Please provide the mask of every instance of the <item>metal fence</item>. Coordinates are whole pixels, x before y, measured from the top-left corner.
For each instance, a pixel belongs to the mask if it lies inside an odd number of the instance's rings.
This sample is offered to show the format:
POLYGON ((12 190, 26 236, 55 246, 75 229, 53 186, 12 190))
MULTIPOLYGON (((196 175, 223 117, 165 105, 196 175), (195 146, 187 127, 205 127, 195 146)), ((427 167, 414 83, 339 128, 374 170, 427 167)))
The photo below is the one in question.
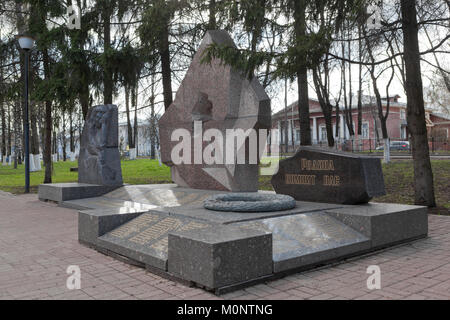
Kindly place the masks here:
MULTIPOLYGON (((351 152, 376 153, 383 153, 384 149, 384 139, 364 139, 344 140, 336 139, 334 148, 337 150, 351 152)), ((446 137, 429 137, 429 149, 431 153, 443 153, 450 154, 450 139, 446 137)), ((409 140, 401 139, 390 139, 391 153, 407 154, 411 154, 411 143, 409 140)), ((280 144, 280 151, 283 153, 287 152, 292 153, 299 148, 299 144, 297 141, 295 144, 289 143, 286 151, 286 144, 280 144)), ((324 147, 328 146, 328 141, 318 141, 312 145, 324 147)))

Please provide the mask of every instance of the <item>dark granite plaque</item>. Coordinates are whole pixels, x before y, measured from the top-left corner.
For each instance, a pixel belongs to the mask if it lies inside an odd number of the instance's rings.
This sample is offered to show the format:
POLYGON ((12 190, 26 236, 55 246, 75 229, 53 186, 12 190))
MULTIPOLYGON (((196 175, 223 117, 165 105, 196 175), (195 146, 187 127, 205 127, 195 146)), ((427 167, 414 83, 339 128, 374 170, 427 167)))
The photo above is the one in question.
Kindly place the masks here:
POLYGON ((273 176, 271 182, 277 193, 290 195, 297 200, 347 204, 354 204, 367 203, 372 197, 385 195, 385 188, 380 159, 341 152, 335 152, 313 147, 302 147, 293 157, 280 161, 278 173, 273 176))
POLYGON ((142 214, 138 217, 128 222, 99 238, 98 244, 104 248, 114 252, 134 259, 154 267, 166 270, 167 266, 168 238, 168 234, 173 231, 182 231, 197 230, 210 227, 210 224, 202 221, 197 221, 180 217, 171 216, 161 213, 152 212, 142 214))

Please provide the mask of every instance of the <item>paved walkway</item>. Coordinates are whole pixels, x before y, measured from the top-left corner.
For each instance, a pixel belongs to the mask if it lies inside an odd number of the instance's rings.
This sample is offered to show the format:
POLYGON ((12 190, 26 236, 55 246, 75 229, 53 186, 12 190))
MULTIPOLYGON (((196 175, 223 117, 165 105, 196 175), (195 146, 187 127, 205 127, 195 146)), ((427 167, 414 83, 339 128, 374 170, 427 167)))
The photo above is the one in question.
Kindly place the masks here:
POLYGON ((200 289, 192 288, 170 281, 147 272, 141 268, 133 267, 80 245, 77 240, 77 211, 60 208, 52 204, 38 201, 36 195, 14 196, 0 192, 0 299, 112 299, 281 299, 450 299, 450 217, 430 216, 430 238, 328 267, 295 275, 217 297, 200 289), (81 270, 81 290, 68 290, 66 286, 67 275, 66 270, 69 265, 78 265, 81 270), (369 276, 366 272, 369 265, 378 265, 381 270, 381 290, 368 290, 366 283, 369 276))

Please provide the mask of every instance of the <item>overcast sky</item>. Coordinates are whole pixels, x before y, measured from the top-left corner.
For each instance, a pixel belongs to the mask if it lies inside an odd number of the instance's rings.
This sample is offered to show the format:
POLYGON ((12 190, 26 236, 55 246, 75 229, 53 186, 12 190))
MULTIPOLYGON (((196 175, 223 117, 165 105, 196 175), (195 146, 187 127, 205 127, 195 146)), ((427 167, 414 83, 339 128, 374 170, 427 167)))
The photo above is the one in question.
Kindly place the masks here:
MULTIPOLYGON (((276 112, 282 109, 285 104, 284 82, 282 80, 276 88, 280 88, 271 94, 272 102, 272 111, 276 112)), ((390 95, 399 94, 401 102, 406 102, 404 90, 397 73, 390 87, 390 95)), ((340 69, 331 72, 331 96, 337 96, 340 87, 341 79, 340 69)), ((427 64, 422 62, 422 76, 424 87, 429 86, 429 77, 433 76, 430 71, 434 68, 427 64)), ((297 85, 295 81, 294 83, 288 83, 288 104, 296 101, 298 96, 297 91, 297 85)), ((354 95, 357 95, 358 85, 358 65, 352 65, 352 90, 354 95)), ((379 79, 378 84, 381 95, 386 96, 385 87, 390 75, 390 71, 386 71, 379 79)), ((12 36, 15 31, 4 24, 0 26, 0 36, 3 40, 12 36)), ((125 119, 124 108, 124 96, 121 91, 115 99, 115 103, 119 105, 121 109, 121 120, 125 119)), ((420 50, 425 51, 431 47, 426 37, 422 34, 419 34, 420 50)), ((438 58, 443 68, 450 69, 448 54, 438 54, 438 58)), ((142 81, 140 90, 141 92, 139 106, 146 105, 144 92, 148 86, 148 82, 142 81)), ((173 90, 176 91, 180 81, 185 74, 180 73, 173 80, 173 90)), ((316 97, 311 77, 309 78, 309 95, 312 99, 316 97)), ((433 36, 438 40, 444 38, 448 30, 442 29, 433 36)), ((368 82, 363 84, 364 94, 373 94, 372 86, 369 89, 368 82)), ((145 119, 150 110, 149 109, 139 113, 139 118, 145 119)), ((423 57, 435 64, 434 55, 428 54, 423 57)), ((366 67, 363 67, 363 79, 368 81, 369 77, 366 67)), ((385 53, 380 52, 375 58, 379 60, 387 56, 385 53)), ((160 103, 156 109, 162 112, 164 106, 160 103)), ((157 85, 157 92, 162 93, 161 85, 157 85)), ((156 101, 162 101, 161 95, 156 99, 156 101)), ((101 103, 102 97, 99 97, 97 103, 101 103)))

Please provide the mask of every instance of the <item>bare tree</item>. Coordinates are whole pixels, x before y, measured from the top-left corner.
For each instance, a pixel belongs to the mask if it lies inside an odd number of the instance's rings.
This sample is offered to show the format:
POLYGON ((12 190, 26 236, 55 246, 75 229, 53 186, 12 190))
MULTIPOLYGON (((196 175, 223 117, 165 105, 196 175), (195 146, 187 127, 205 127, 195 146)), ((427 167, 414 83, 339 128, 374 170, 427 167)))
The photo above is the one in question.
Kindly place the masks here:
POLYGON ((423 88, 421 75, 420 56, 418 37, 418 29, 416 5, 416 1, 412 0, 401 0, 400 4, 402 20, 404 50, 403 54, 405 63, 405 73, 406 79, 405 86, 407 98, 407 114, 408 130, 411 134, 412 146, 412 152, 414 160, 414 176, 415 204, 433 207, 436 205, 434 193, 433 174, 429 154, 428 138, 427 133, 423 95, 423 88))

